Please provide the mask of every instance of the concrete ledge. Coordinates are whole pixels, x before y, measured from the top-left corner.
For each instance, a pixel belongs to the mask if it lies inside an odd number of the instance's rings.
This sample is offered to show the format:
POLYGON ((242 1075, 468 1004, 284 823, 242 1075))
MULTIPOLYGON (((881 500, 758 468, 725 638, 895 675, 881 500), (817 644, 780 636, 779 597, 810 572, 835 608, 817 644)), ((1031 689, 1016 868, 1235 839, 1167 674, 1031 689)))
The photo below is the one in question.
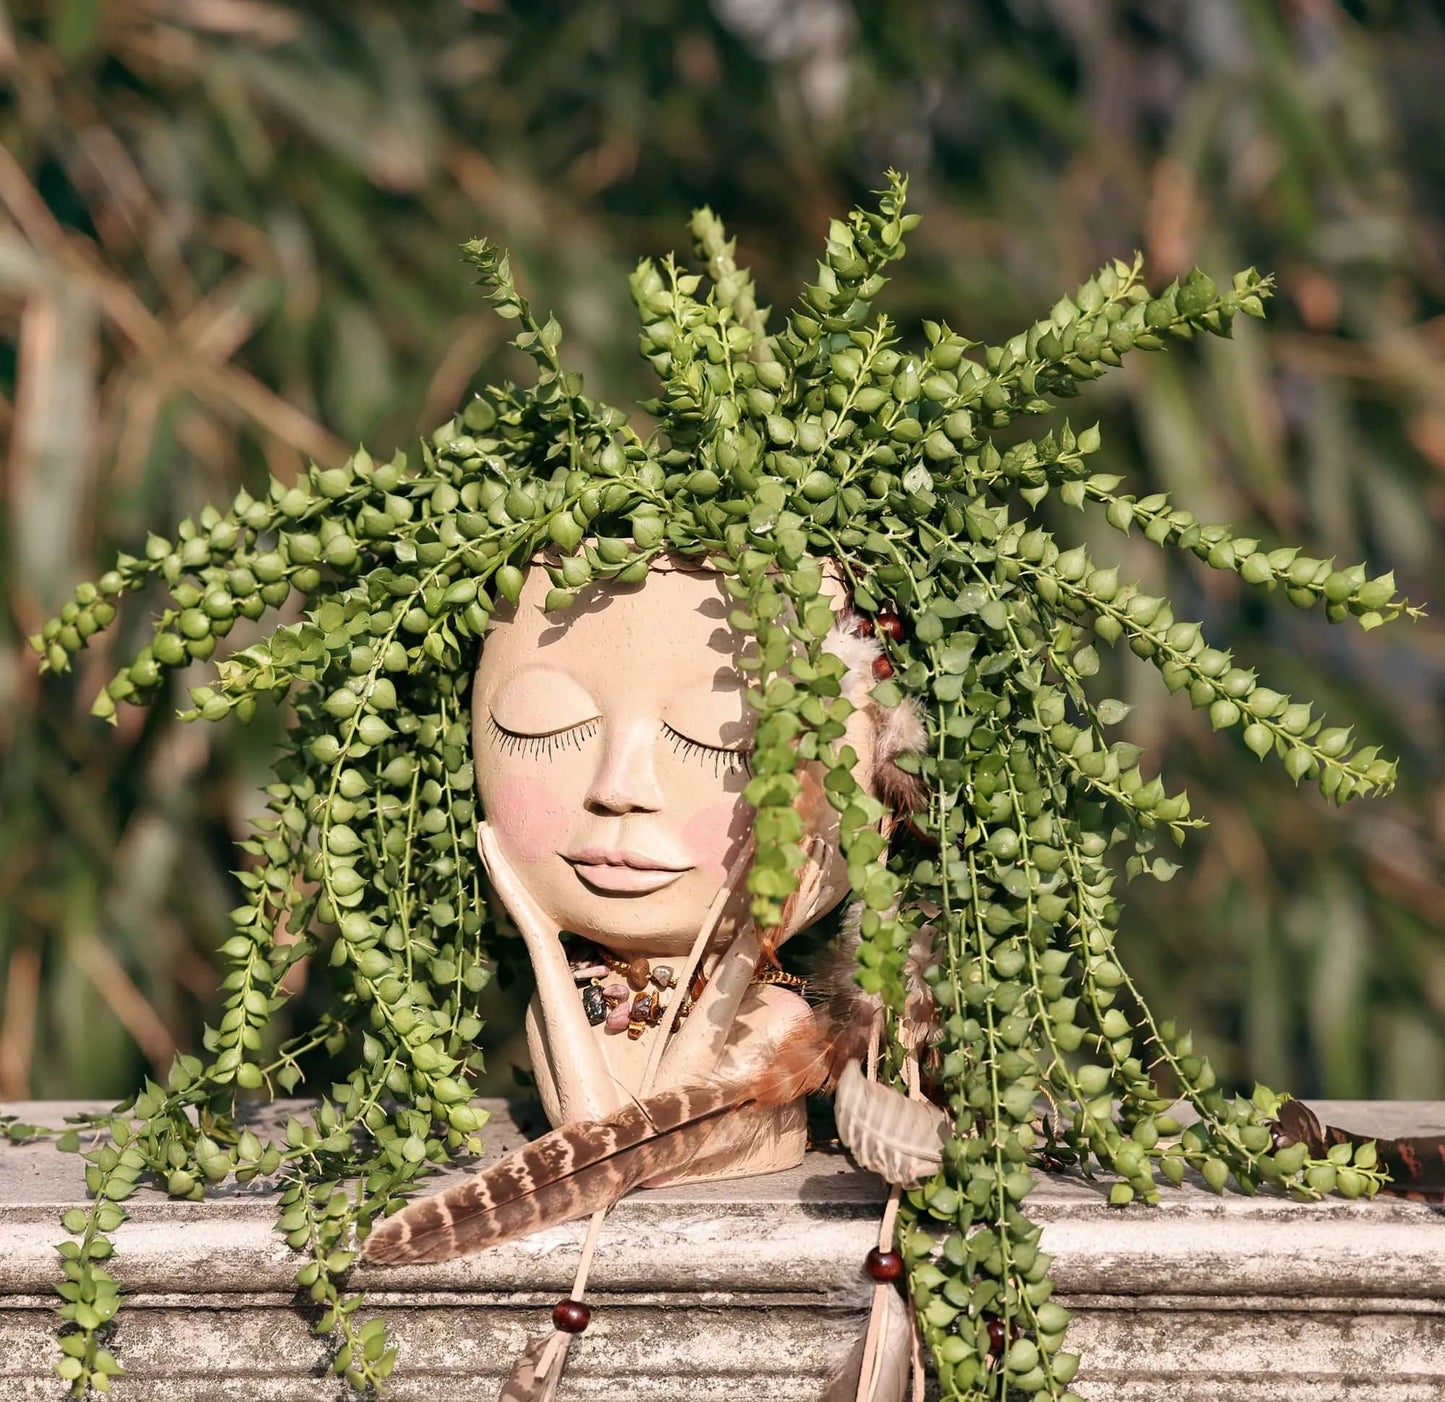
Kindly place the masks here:
MULTIPOLYGON (((1431 1205, 1394 1200, 1299 1205, 1274 1196, 1220 1198, 1187 1183, 1156 1207, 1107 1208, 1104 1188, 1077 1178, 1054 1178, 1028 1200, 1054 1261, 1061 1299, 1078 1312, 1069 1342, 1086 1356, 1076 1387, 1093 1402, 1433 1402, 1445 1396, 1445 1214, 1431 1205)), ((637 1193, 609 1216, 592 1276, 593 1325, 574 1348, 562 1398, 720 1402, 764 1396, 775 1402, 811 1400, 854 1336, 865 1291, 858 1267, 875 1234, 883 1187, 836 1155, 813 1154, 792 1174, 637 1193)), ((128 1370, 113 1394, 124 1402, 305 1402, 337 1396, 324 1355, 289 1287, 296 1261, 274 1230, 274 1195, 254 1184, 183 1205, 147 1188, 126 1204, 132 1218, 118 1233, 114 1269, 129 1291, 112 1344, 128 1370)), ((528 1339, 546 1331, 550 1305, 569 1289, 583 1230, 575 1223, 486 1254, 434 1267, 357 1271, 354 1280, 389 1317, 403 1352, 389 1394, 399 1402, 495 1396, 498 1378, 528 1339)), ((84 1201, 82 1162, 44 1145, 0 1147, 0 1400, 59 1399, 64 1389, 52 1373, 58 1210, 84 1201)), ((1380 1134, 1445 1132, 1445 1104, 1319 1104, 1323 1119, 1380 1134)), ((524 1138, 503 1106, 495 1104, 486 1139, 497 1154, 524 1138)), ((54 1123, 75 1105, 0 1106, 26 1119, 54 1123)))

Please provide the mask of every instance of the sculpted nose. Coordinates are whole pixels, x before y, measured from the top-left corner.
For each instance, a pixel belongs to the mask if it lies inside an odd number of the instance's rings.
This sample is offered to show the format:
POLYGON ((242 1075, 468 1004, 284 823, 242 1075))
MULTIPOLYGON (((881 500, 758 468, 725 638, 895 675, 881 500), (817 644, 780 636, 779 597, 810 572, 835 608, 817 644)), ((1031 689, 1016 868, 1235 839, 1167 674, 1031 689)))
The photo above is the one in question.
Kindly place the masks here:
POLYGON ((655 724, 639 723, 610 729, 588 791, 586 803, 589 810, 600 813, 655 812, 662 808, 663 802, 654 760, 654 752, 657 730, 655 724))

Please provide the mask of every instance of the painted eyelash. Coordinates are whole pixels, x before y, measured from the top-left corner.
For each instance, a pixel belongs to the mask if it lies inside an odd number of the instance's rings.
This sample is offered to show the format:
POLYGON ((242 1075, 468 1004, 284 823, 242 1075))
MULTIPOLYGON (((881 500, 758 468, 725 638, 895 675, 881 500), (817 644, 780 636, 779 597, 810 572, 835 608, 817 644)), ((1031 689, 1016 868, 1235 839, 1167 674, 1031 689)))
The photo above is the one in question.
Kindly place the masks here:
POLYGON ((596 718, 567 729, 543 735, 523 735, 506 729, 489 715, 487 725, 503 753, 524 755, 532 759, 550 758, 561 750, 580 749, 583 743, 595 735, 600 723, 596 718))
POLYGON ((721 778, 726 775, 751 773, 750 751, 711 746, 691 740, 664 723, 664 730, 671 739, 673 750, 684 758, 696 758, 704 764, 711 763, 715 778, 721 778))
MULTIPOLYGON (((490 715, 487 724, 500 749, 506 754, 518 754, 535 759, 550 758, 562 750, 579 748, 596 734, 600 722, 595 719, 567 729, 544 735, 525 735, 505 729, 490 715)), ((674 752, 686 759, 695 758, 705 764, 711 764, 716 779, 727 775, 751 773, 750 752, 711 746, 694 741, 665 724, 664 729, 671 741, 674 752)))

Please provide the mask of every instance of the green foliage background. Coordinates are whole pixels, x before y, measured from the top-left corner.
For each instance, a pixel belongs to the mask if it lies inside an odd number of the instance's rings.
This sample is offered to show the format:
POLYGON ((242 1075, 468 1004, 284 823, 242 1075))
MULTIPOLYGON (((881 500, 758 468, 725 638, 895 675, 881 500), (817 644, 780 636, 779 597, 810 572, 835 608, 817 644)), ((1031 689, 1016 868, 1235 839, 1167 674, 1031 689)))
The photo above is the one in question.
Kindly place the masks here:
MULTIPOLYGON (((828 225, 895 165, 912 173, 912 207, 926 215, 889 295, 900 321, 939 315, 981 340, 1030 321, 1107 259, 1142 247, 1155 286, 1199 263, 1218 276, 1252 261, 1279 279, 1269 322, 1238 324, 1235 340, 1135 358, 1087 398, 1105 433, 1100 468, 1126 474, 1128 491, 1168 490, 1200 517, 1396 573, 1404 594, 1445 608, 1445 185, 1444 22, 1425 4, 1150 0, 1087 7, 1062 0, 924 0, 878 6, 840 0, 645 0, 624 6, 419 0, 408 6, 242 0, 13 0, 0 6, 0 680, 0 1097, 118 1094, 198 1041, 233 890, 231 841, 257 807, 274 729, 182 727, 164 705, 110 729, 86 718, 88 701, 136 635, 94 648, 72 682, 38 681, 23 636, 144 533, 363 440, 379 457, 429 431, 477 385, 509 371, 501 325, 471 289, 458 245, 478 232, 506 246, 536 306, 555 308, 590 390, 615 403, 647 396, 625 276, 637 257, 684 245, 687 211, 706 201, 724 217, 766 295, 785 303, 810 272, 828 225)), ((1434 620, 1363 637, 1248 600, 1233 577, 1181 560, 1166 580, 1158 551, 1108 533, 1089 552, 1160 593, 1282 688, 1316 697, 1403 759, 1394 798, 1333 812, 1175 701, 1126 653, 1111 693, 1135 702, 1128 737, 1149 747, 1212 823, 1171 885, 1132 887, 1122 942, 1152 1001, 1191 1025, 1224 1077, 1341 1096, 1439 1097, 1445 1065, 1442 715, 1445 633, 1434 620)))

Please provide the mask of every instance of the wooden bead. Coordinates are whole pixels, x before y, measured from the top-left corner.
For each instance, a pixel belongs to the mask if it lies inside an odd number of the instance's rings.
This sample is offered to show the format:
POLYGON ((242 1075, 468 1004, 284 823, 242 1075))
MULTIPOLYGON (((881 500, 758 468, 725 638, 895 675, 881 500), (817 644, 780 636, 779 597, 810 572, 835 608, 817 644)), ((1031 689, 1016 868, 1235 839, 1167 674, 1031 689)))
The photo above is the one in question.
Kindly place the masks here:
POLYGON ((898 615, 890 611, 880 611, 876 617, 876 630, 878 635, 897 642, 904 637, 904 624, 898 615))
POLYGON ((650 977, 650 962, 644 958, 639 958, 631 961, 627 967, 626 978, 629 986, 634 992, 639 992, 647 987, 650 977))
POLYGON ((555 1329, 573 1335, 582 1333, 589 1325, 591 1315, 590 1308, 584 1303, 570 1299, 562 1299, 554 1306, 552 1317, 555 1329))
POLYGON ((872 1279, 881 1283, 896 1281, 904 1272, 904 1263, 901 1254, 894 1250, 884 1251, 874 1246, 865 1257, 865 1269, 872 1279))
POLYGON ((887 657, 880 655, 872 662, 872 671, 876 680, 887 680, 893 676, 893 666, 887 657))

